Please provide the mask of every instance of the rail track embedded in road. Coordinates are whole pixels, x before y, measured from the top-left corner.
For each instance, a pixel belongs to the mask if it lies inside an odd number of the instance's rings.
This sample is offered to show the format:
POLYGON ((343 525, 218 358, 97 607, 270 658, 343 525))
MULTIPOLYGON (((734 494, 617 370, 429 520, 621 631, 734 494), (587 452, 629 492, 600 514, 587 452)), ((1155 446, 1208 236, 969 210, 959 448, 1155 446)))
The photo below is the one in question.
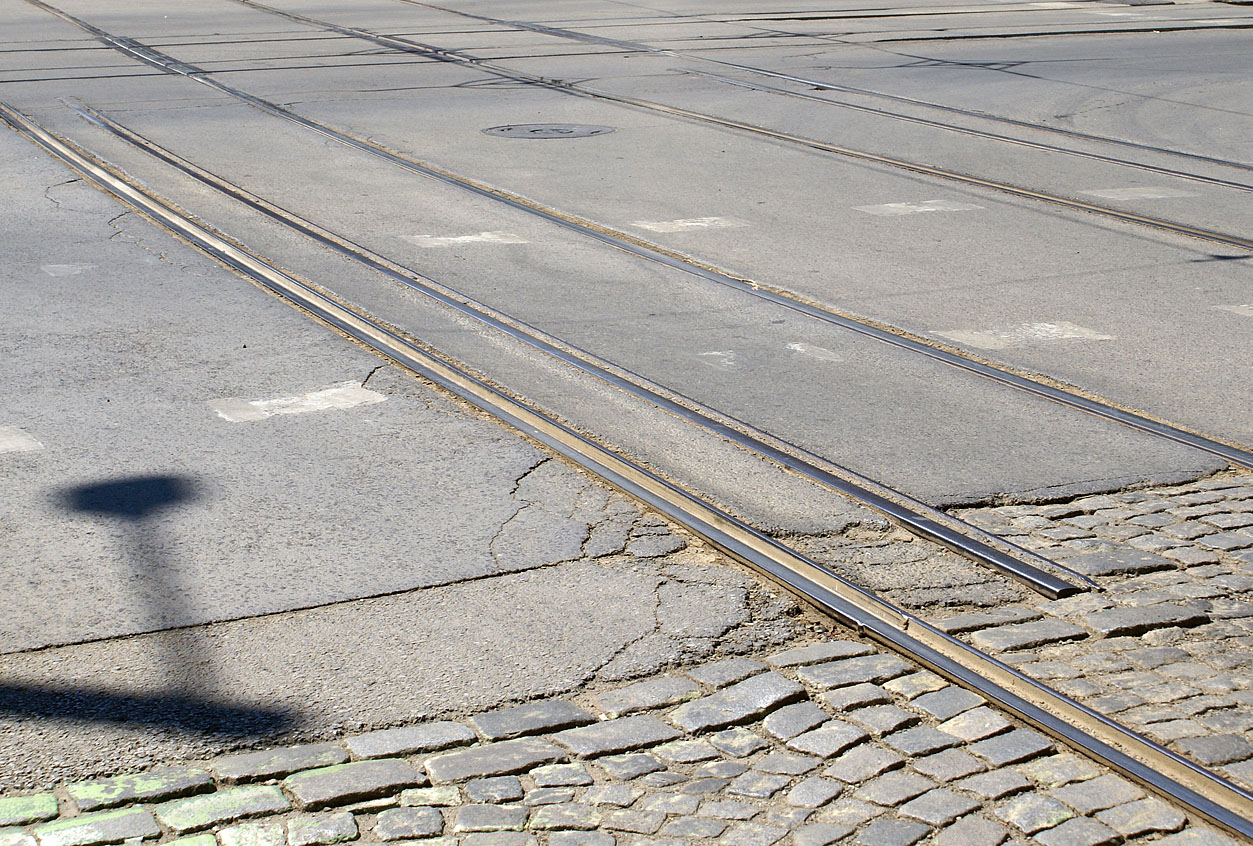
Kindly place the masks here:
MULTIPOLYGON (((572 95, 604 101, 747 133, 774 141, 895 168, 972 187, 994 191, 1023 199, 1032 200, 1223 245, 1253 251, 1253 239, 1074 199, 1001 181, 970 175, 900 158, 846 147, 733 119, 618 94, 563 80, 521 71, 459 51, 354 27, 345 26, 278 9, 253 0, 233 0, 237 3, 298 22, 358 38, 390 48, 425 56, 433 60, 458 64, 482 70, 498 77, 536 85, 572 95)), ((171 71, 187 74, 189 66, 165 56, 171 71)), ((88 26, 39 0, 26 0, 83 25, 88 26)), ((142 47, 150 55, 158 55, 150 48, 142 47)), ((202 69, 195 69, 198 75, 209 73, 202 69)))
POLYGON ((475 376, 453 361, 390 329, 368 315, 271 264, 196 221, 86 152, 55 136, 9 106, 0 104, 0 117, 20 133, 106 191, 210 255, 327 324, 424 377, 571 460, 680 523, 722 551, 774 579, 831 616, 946 677, 977 692, 1049 734, 1116 769, 1202 817, 1244 837, 1253 837, 1253 796, 1214 773, 1175 754, 854 585, 781 542, 763 534, 691 492, 658 477, 631 460, 573 430, 542 411, 475 376))
MULTIPOLYGON (((25 0, 92 34, 110 47, 150 66, 195 81, 272 115, 413 172, 465 190, 535 216, 601 242, 609 246, 775 303, 810 317, 922 355, 1004 385, 1116 423, 1208 452, 1236 465, 1253 469, 1253 451, 1078 391, 1045 380, 1037 374, 1023 373, 987 362, 922 337, 802 299, 791 292, 732 275, 718 267, 607 226, 542 204, 404 155, 375 142, 355 136, 214 79, 208 71, 177 60, 136 41, 111 34, 40 0, 25 0)), ((400 40, 406 49, 431 54, 433 58, 481 66, 481 60, 471 60, 452 52, 400 40)), ((346 32, 357 37, 383 39, 390 44, 399 40, 386 36, 375 36, 273 9, 275 14, 346 32)), ((569 84, 553 82, 554 87, 576 93, 585 91, 569 84)), ((1238 239, 1244 249, 1253 249, 1253 241, 1238 239)), ((268 10, 251 0, 234 1, 268 10)), ((1112 209, 1103 209, 1113 215, 1124 214, 1112 209)))
MULTIPOLYGON (((640 53, 659 55, 711 64, 725 68, 796 83, 815 89, 851 94, 940 111, 964 117, 1062 136, 1069 139, 1094 142, 1252 172, 1253 166, 1228 160, 1023 120, 907 97, 817 80, 686 51, 655 47, 639 42, 614 39, 568 29, 524 21, 502 19, 414 0, 398 0, 403 3, 510 28, 640 53)), ((1076 154, 1134 166, 1133 161, 1094 156, 1049 145, 1036 145, 1024 140, 845 102, 809 97, 825 104, 967 133, 983 137, 1076 154)), ((1253 189, 1244 183, 1216 180, 1215 184, 1253 189)), ((1163 168, 1160 172, 1192 178, 1200 176, 1163 168)), ((814 37, 797 33, 796 37, 814 37)))
POLYGON ((80 115, 183 173, 328 248, 489 327, 743 447, 876 510, 917 535, 937 543, 1020 582, 1051 599, 1098 587, 1089 577, 982 530, 900 492, 730 416, 488 306, 278 206, 202 168, 120 124, 95 109, 74 106, 80 115))

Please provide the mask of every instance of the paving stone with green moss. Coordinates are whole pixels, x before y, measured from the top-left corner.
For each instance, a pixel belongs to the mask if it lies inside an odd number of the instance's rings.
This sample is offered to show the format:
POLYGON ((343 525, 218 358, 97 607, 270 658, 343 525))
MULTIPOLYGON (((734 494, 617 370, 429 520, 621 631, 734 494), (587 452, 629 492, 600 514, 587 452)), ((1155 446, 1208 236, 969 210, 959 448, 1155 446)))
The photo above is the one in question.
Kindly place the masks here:
POLYGON ((266 785, 255 785, 225 789, 216 793, 167 802, 157 806, 155 812, 159 820, 176 833, 189 832, 244 818, 287 811, 291 806, 278 787, 266 785))
POLYGON ((0 799, 0 826, 25 825, 52 819, 58 815, 58 803, 54 794, 47 793, 24 796, 18 796, 0 799))
POLYGON ((158 838, 162 832, 152 814, 140 807, 121 810, 102 812, 64 819, 38 826, 33 831, 42 846, 99 846, 137 839, 158 838))
POLYGON ((67 786, 67 792, 79 811, 83 812, 118 806, 139 801, 160 801, 213 789, 213 778, 206 769, 194 767, 170 767, 143 773, 124 775, 75 783, 67 786))

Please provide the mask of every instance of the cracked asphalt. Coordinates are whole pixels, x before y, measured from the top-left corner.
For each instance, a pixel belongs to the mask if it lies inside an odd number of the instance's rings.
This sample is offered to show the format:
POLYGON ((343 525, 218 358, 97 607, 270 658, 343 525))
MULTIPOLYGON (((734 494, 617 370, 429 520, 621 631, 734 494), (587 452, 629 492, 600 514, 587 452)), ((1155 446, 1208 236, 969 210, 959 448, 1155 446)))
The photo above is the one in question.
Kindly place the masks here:
POLYGON ((798 608, 635 504, 429 386, 337 337, 111 202, 8 132, 0 134, 0 166, 16 207, 15 253, 0 275, 0 295, 12 308, 0 341, 11 364, 0 425, 21 429, 42 448, 5 454, 0 532, 7 554, 6 613, 0 621, 0 760, 0 790, 44 786, 67 778, 203 757, 264 742, 320 738, 574 691, 591 682, 633 678, 672 665, 781 644, 796 633, 798 608), (293 411, 293 397, 347 381, 379 396, 370 405, 293 411), (287 413, 233 423, 212 410, 226 398, 263 404, 282 397, 287 413), (122 492, 130 505, 100 507, 97 498, 122 492))
MULTIPOLYGON (((345 5, 211 0, 110 10, 84 0, 56 2, 121 37, 114 42, 35 3, 1 0, 0 92, 5 102, 82 144, 198 219, 480 375, 922 618, 1236 781, 1253 787, 1253 516, 1253 484, 1219 458, 1010 390, 756 296, 777 290, 1233 440, 1249 439, 1246 265, 1202 242, 1129 227, 1123 211, 1238 232, 1249 212, 1228 168, 1247 148, 1238 13, 1200 0, 1107 14, 1075 3, 937 10, 768 19, 758 7, 680 14, 580 0, 544 27, 393 0, 345 5), (649 402, 620 391, 414 287, 396 283, 172 169, 66 106, 96 107, 194 162, 450 293, 728 415, 1089 572, 1101 591, 1052 602, 649 402), (603 125, 612 130, 563 145, 490 132, 527 119, 603 125), (1110 207, 1052 207, 960 177, 968 172, 1110 207), (754 69, 710 56, 773 65, 805 92, 767 89, 754 69), (447 54, 343 29, 336 20, 429 41, 447 54), (646 246, 644 255, 608 248, 559 220, 646 246), (686 255, 740 289, 647 257, 686 255), (1170 164, 1189 174, 1086 154, 1087 145, 1170 164), (1062 35, 1078 25, 1085 38, 1024 38, 1020 21, 1062 35), (733 121, 826 140, 801 146, 733 121), (136 43, 182 68, 136 62, 136 43), (829 156, 845 143, 888 159, 829 156), (810 76, 884 88, 881 93, 807 81, 810 76), (1132 18, 1180 30, 1158 40, 1132 18), (276 120, 287 107, 314 124, 276 120)), ((691 535, 465 404, 299 313, 93 188, 6 128, 0 134, 5 260, 0 266, 0 549, 0 846, 115 846, 147 839, 180 846, 314 846, 446 836, 427 846, 666 846, 700 839, 752 846, 1221 843, 1205 823, 1062 747, 975 695, 822 619, 691 535)))

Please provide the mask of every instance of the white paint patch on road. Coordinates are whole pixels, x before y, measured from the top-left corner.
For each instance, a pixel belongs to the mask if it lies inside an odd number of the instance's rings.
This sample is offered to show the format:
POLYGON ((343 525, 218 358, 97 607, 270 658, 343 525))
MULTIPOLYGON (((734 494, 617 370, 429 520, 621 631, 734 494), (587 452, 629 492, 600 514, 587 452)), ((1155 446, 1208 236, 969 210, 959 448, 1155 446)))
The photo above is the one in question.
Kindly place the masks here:
POLYGON ((364 388, 355 382, 347 382, 297 396, 255 400, 232 398, 210 401, 209 406, 222 419, 232 422, 249 422, 262 420, 275 415, 296 414, 327 410, 340 410, 382 402, 386 399, 385 395, 364 388))
POLYGON ((1214 306, 1214 308, 1230 312, 1239 315, 1249 317, 1253 317, 1253 304, 1239 304, 1237 305, 1224 305, 1214 306))
POLYGON ((818 359, 823 361, 835 363, 842 362, 843 358, 838 354, 826 348, 805 343, 788 343, 787 348, 792 351, 818 359))
POLYGON ((914 203, 904 202, 862 206, 855 206, 854 209, 878 216, 896 216, 930 212, 943 212, 976 210, 984 208, 977 205, 947 200, 930 200, 914 203))
POLYGON ((1130 187, 1122 188, 1096 189, 1078 192, 1085 195, 1114 200, 1156 199, 1188 197, 1198 196, 1197 194, 1176 189, 1161 187, 1130 187))
POLYGON ((41 266, 41 270, 50 276, 57 277, 63 277, 77 275, 96 266, 92 264, 47 264, 41 266))
POLYGON ((514 233, 500 231, 487 231, 479 233, 455 236, 433 236, 423 235, 407 236, 405 239, 423 248, 436 248, 478 243, 497 244, 524 244, 529 242, 514 233))
POLYGON ((662 233, 671 233, 696 229, 741 227, 747 225, 742 221, 726 218, 712 216, 662 221, 633 221, 631 225, 651 231, 662 233))
POLYGON ((737 354, 733 351, 710 351, 708 352, 698 353, 707 363, 713 366, 730 369, 738 366, 737 354))
POLYGON ((1078 8, 1086 6, 1086 2, 1065 2, 1065 0, 1054 0, 1054 2, 1037 2, 1029 3, 1030 6, 1043 9, 1057 9, 1078 8))
POLYGON ((0 453, 26 452, 44 450, 43 444, 19 428, 0 426, 0 453))
POLYGON ((994 350, 1043 342, 1065 340, 1079 340, 1098 341, 1113 340, 1113 336, 1102 333, 1064 321, 1028 323, 1002 329, 986 330, 957 330, 936 332, 941 336, 962 345, 981 349, 994 350))

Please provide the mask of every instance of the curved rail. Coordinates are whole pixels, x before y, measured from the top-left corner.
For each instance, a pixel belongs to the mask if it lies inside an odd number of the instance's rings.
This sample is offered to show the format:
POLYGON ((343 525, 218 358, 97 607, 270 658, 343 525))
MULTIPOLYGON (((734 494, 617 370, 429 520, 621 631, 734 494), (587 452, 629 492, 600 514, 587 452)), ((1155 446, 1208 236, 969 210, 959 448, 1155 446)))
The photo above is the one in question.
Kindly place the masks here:
POLYGON ((377 143, 356 137, 213 79, 203 70, 177 61, 135 41, 112 35, 40 0, 25 0, 88 31, 112 47, 162 71, 186 77, 350 147, 384 159, 407 170, 444 182, 541 218, 621 250, 739 290, 817 319, 927 356, 941 362, 1068 407, 1214 454, 1233 464, 1253 469, 1252 451, 1116 405, 972 357, 917 336, 803 300, 787 291, 766 287, 626 233, 598 224, 399 154, 377 143))
MULTIPOLYGON (((987 179, 895 157, 858 150, 741 121, 617 94, 583 85, 512 69, 492 61, 404 38, 379 34, 363 29, 340 25, 268 6, 255 0, 234 0, 240 4, 299 22, 358 38, 390 48, 425 56, 434 60, 466 65, 506 79, 534 84, 573 95, 611 102, 748 133, 772 140, 866 162, 884 165, 973 187, 991 190, 1024 199, 1029 199, 1223 245, 1253 251, 1253 239, 1074 199, 991 179, 987 179)), ((170 70, 188 75, 190 66, 170 59, 170 70)), ((156 56, 157 51, 141 46, 135 55, 156 56)), ((203 69, 194 69, 197 81, 206 82, 203 69)), ((51 9, 43 0, 27 0, 27 2, 51 9)))
POLYGON ((924 503, 641 376, 460 293, 276 205, 188 161, 93 109, 72 106, 81 116, 198 181, 334 251, 512 338, 801 474, 819 484, 863 503, 913 532, 998 571, 1053 599, 1099 587, 1087 576, 929 506, 924 503))
POLYGON ((1 102, 0 119, 100 187, 213 257, 320 320, 467 401, 673 519, 731 557, 765 574, 834 618, 961 685, 975 691, 1043 731, 1233 833, 1253 838, 1253 794, 1017 671, 851 583, 779 541, 764 535, 691 492, 665 481, 643 467, 561 424, 554 418, 478 378, 450 360, 389 329, 363 313, 270 264, 185 215, 82 150, 77 149, 1 102))
MULTIPOLYGON (((793 82, 817 89, 833 91, 889 101, 1061 136, 1068 138, 1112 145, 1253 172, 1253 165, 1177 150, 996 115, 909 97, 816 80, 694 53, 655 47, 639 42, 614 39, 583 32, 524 21, 501 19, 415 0, 397 0, 403 3, 497 25, 593 44, 615 47, 626 51, 661 55, 718 65, 727 68, 793 82)), ((835 105, 853 108, 853 104, 830 102, 835 105)), ((889 115, 906 119, 910 116, 884 112, 889 115)))

